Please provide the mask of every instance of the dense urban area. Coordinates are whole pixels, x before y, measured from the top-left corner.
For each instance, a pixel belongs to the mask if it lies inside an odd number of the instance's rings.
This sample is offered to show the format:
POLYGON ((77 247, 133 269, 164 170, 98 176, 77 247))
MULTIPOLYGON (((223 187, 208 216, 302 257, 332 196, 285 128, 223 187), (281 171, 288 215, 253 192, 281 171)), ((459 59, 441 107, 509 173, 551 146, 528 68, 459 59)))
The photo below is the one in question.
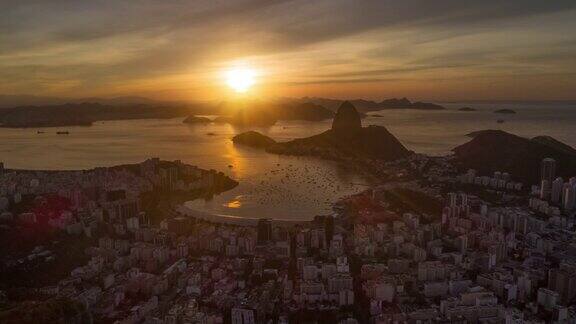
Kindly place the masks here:
POLYGON ((514 182, 514 175, 499 172, 489 175, 457 171, 450 157, 429 157, 417 154, 373 167, 385 171, 386 182, 336 202, 332 215, 316 216, 310 222, 294 224, 264 218, 252 223, 239 223, 223 218, 197 218, 166 198, 181 195, 183 199, 202 197, 234 187, 234 181, 215 171, 207 171, 183 163, 151 159, 139 164, 80 171, 35 171, 11 170, 0 164, 0 219, 2 232, 0 322, 135 323, 257 323, 276 322, 375 323, 428 322, 473 323, 570 323, 576 320, 576 309, 572 306, 576 291, 576 250, 573 219, 576 196, 576 176, 567 180, 555 176, 556 160, 542 160, 539 185, 514 182))

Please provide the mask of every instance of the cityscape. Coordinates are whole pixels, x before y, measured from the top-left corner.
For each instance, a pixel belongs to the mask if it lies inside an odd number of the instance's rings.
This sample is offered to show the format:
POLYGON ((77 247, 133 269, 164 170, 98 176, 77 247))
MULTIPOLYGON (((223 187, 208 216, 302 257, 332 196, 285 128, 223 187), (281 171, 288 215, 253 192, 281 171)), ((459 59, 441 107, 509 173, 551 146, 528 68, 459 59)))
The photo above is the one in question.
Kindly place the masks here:
POLYGON ((0 172, 0 324, 37 323, 92 324, 231 324, 316 323, 358 324, 491 323, 576 323, 576 63, 576 1, 353 1, 203 1, 24 1, 8 0, 0 5, 0 172))
MULTIPOLYGON (((555 159, 545 158, 540 161, 540 181, 536 184, 516 182, 513 174, 498 171, 483 176, 471 169, 458 173, 452 157, 432 157, 416 154, 377 166, 386 182, 335 202, 334 213, 305 222, 278 222, 270 218, 244 221, 228 217, 205 217, 184 208, 165 205, 168 196, 187 195, 186 199, 222 191, 236 185, 232 179, 214 170, 204 170, 178 161, 168 162, 153 158, 138 164, 81 171, 40 171, 12 170, 0 163, 1 218, 5 232, 2 247, 23 253, 3 254, 2 282, 18 289, 1 292, 4 300, 13 296, 53 301, 53 312, 66 312, 72 322, 163 323, 220 323, 301 322, 312 321, 345 323, 440 322, 476 323, 481 322, 570 322, 576 317, 576 308, 570 305, 576 295, 576 261, 574 253, 574 217, 576 202, 576 178, 557 177, 555 159), (150 193, 157 197, 155 214, 143 211, 150 210, 150 193), (79 246, 62 247, 63 242, 79 246)), ((24 301, 18 316, 42 319, 39 304, 24 301)))

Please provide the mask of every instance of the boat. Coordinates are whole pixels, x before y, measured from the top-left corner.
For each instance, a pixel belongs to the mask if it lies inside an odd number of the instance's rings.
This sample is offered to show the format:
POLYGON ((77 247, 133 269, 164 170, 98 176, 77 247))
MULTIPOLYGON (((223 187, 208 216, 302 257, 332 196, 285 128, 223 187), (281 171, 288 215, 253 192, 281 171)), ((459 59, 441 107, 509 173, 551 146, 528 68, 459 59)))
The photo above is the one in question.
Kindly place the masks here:
POLYGON ((69 131, 57 131, 56 134, 61 135, 68 135, 69 133, 69 131))
POLYGON ((38 134, 42 134, 45 132, 43 131, 38 130, 37 133, 38 134))
POLYGON ((501 119, 499 119, 498 118, 497 123, 504 123, 505 121, 501 119))

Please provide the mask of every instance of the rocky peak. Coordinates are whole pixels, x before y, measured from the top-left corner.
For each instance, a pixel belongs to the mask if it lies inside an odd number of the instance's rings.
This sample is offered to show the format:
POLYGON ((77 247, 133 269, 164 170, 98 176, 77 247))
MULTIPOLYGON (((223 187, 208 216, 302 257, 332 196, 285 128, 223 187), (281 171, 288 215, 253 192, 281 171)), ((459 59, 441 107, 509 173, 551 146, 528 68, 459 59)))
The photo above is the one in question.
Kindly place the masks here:
POLYGON ((340 106, 334 118, 332 126, 332 130, 336 132, 342 132, 344 133, 358 130, 362 128, 360 116, 356 109, 349 101, 344 101, 340 106))

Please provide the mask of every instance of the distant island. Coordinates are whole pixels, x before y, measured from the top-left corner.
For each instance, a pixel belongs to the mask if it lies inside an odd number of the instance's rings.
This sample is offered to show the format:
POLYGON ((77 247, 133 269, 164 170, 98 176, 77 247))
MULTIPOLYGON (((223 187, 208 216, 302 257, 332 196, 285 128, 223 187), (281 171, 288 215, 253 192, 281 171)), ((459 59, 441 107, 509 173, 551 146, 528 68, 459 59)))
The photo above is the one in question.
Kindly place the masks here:
POLYGON ((463 108, 459 108, 458 111, 469 112, 477 111, 477 109, 469 107, 461 107, 463 108))
POLYGON ((20 128, 39 127, 89 126, 98 121, 138 119, 161 119, 185 117, 184 123, 191 124, 204 124, 212 121, 208 118, 196 116, 200 114, 213 114, 220 115, 213 122, 224 122, 240 126, 272 126, 279 120, 295 120, 318 121, 333 118, 335 112, 313 103, 303 103, 284 100, 270 101, 229 102, 215 104, 203 103, 163 103, 150 101, 146 103, 132 103, 127 99, 121 99, 107 101, 111 104, 103 104, 99 102, 68 103, 55 105, 21 106, 0 109, 0 127, 20 128))
MULTIPOLYGON (((348 100, 360 113, 391 109, 405 109, 428 110, 442 110, 447 108, 437 104, 426 102, 413 102, 406 98, 392 98, 390 99, 386 99, 379 102, 361 99, 348 100)), ((325 107, 332 110, 336 111, 343 102, 343 100, 320 98, 305 97, 300 100, 307 102, 311 102, 325 107)))
POLYGON ((384 109, 407 109, 430 110, 442 110, 446 107, 432 103, 424 102, 412 102, 406 98, 397 99, 396 97, 392 99, 384 100, 378 104, 379 108, 384 109))
POLYGON ((274 125, 279 120, 289 120, 320 121, 329 119, 334 117, 334 112, 320 105, 308 102, 297 102, 278 100, 280 101, 258 101, 239 102, 224 102, 217 106, 222 115, 215 119, 215 122, 224 122, 239 126, 253 126, 257 127, 270 126, 274 125))
POLYGON ((316 156, 328 159, 339 160, 354 158, 365 158, 389 161, 409 156, 413 153, 407 149, 383 126, 374 126, 362 127, 360 115, 350 102, 344 102, 340 107, 333 121, 332 128, 320 134, 305 138, 279 143, 268 137, 257 132, 250 132, 239 134, 233 138, 234 143, 262 148, 271 153, 291 155, 307 155, 316 156))
POLYGON ((516 111, 515 111, 511 109, 497 109, 499 110, 495 110, 494 113, 505 114, 516 114, 516 111))
POLYGON ((232 140, 234 144, 239 144, 257 148, 267 148, 277 143, 271 138, 260 133, 255 131, 248 131, 234 136, 232 140))
POLYGON ((141 104, 137 105, 117 106, 105 105, 97 103, 80 103, 78 104, 69 104, 45 106, 27 106, 4 109, 0 110, 0 127, 24 128, 29 127, 51 127, 74 126, 89 126, 98 121, 113 120, 142 119, 157 118, 171 118, 187 116, 192 108, 190 105, 172 105, 162 106, 141 104))
MULTIPOLYGON (((336 111, 343 101, 334 99, 316 98, 260 100, 226 101, 217 103, 199 102, 158 101, 141 97, 67 99, 45 97, 25 96, 0 96, 0 127, 21 128, 80 126, 90 126, 97 121, 139 119, 162 119, 183 117, 186 124, 204 124, 210 122, 222 122, 243 127, 268 127, 280 120, 320 121, 334 118, 336 111), (200 115, 219 115, 213 120, 209 121, 203 117, 196 117, 200 115), (31 102, 33 104, 10 107, 6 105, 31 102)), ((393 98, 378 102, 361 99, 351 100, 361 118, 366 117, 366 112, 390 109, 440 110, 445 108, 437 104, 425 102, 413 102, 406 98, 393 98)), ((381 117, 377 113, 372 117, 381 117)))
POLYGON ((204 117, 200 117, 193 115, 189 115, 185 120, 184 118, 183 123, 190 124, 206 124, 211 122, 213 121, 208 118, 204 117))

